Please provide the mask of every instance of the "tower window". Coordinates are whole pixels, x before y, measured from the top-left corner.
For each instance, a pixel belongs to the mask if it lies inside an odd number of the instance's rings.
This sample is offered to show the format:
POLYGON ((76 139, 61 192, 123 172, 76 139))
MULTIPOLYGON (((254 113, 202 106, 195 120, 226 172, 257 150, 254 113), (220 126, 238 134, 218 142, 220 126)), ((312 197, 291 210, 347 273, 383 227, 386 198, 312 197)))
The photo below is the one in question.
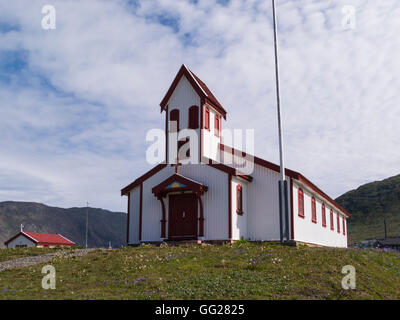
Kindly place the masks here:
POLYGON ((198 129, 199 127, 199 107, 197 106, 191 106, 189 109, 189 126, 187 126, 191 129, 198 129))
POLYGON ((337 216, 337 232, 340 233, 340 218, 338 213, 337 216))
POLYGON ((170 132, 178 132, 179 130, 179 110, 177 109, 172 109, 170 113, 170 132), (174 129, 173 125, 176 125, 176 131, 172 129, 174 129))
POLYGON ((331 208, 330 213, 330 229, 333 230, 334 230, 334 220, 333 215, 333 211, 331 208))
POLYGON ((303 218, 304 218, 304 194, 302 189, 298 189, 298 215, 303 218))
POLYGON ((210 130, 210 112, 209 108, 206 107, 204 110, 204 128, 210 130))
POLYGON ((218 138, 220 134, 220 119, 219 115, 216 114, 215 117, 214 133, 218 138))

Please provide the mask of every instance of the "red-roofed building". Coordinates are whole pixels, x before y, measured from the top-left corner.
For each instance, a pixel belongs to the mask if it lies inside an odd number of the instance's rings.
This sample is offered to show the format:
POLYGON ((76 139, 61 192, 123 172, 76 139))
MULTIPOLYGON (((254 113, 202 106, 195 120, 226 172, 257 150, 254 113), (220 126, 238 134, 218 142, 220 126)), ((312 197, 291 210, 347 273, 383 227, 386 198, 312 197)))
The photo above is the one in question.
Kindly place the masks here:
POLYGON ((59 234, 52 234, 40 233, 26 232, 22 230, 20 232, 8 240, 4 244, 9 248, 36 247, 47 247, 51 248, 56 247, 71 246, 75 246, 75 243, 70 240, 59 234))

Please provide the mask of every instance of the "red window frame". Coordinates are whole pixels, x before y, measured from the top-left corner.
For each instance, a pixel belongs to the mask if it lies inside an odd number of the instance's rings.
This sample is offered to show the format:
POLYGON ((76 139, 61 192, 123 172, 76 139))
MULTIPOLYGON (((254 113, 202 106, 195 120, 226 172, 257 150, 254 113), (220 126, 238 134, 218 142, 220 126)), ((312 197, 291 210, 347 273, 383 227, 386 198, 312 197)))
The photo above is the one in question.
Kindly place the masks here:
POLYGON ((346 218, 342 217, 343 229, 343 235, 346 235, 345 228, 345 219, 346 218))
POLYGON ((325 204, 322 204, 321 210, 322 216, 322 226, 325 227, 326 227, 326 213, 325 204))
POLYGON ((311 201, 312 221, 313 223, 317 223, 317 219, 316 206, 316 202, 315 197, 312 197, 311 201))
POLYGON ((338 213, 337 216, 337 232, 340 233, 340 217, 338 213))
MULTIPOLYGON (((176 132, 180 131, 179 130, 179 109, 174 109, 170 111, 170 119, 169 121, 171 122, 176 121, 177 126, 177 130, 176 132)), ((170 132, 175 132, 171 130, 171 129, 170 127, 170 132)))
POLYGON ((216 114, 215 116, 214 123, 214 132, 215 136, 219 137, 220 133, 220 119, 219 115, 216 114))
POLYGON ((305 217, 304 212, 304 193, 302 189, 300 187, 298 190, 298 215, 303 218, 305 217))
POLYGON ((333 215, 333 211, 331 208, 330 213, 330 229, 333 230, 334 230, 334 220, 333 215))
POLYGON ((210 111, 208 107, 205 107, 204 112, 204 128, 208 130, 210 130, 210 111))
POLYGON ((188 128, 191 129, 198 129, 199 127, 199 107, 195 105, 189 108, 189 119, 188 128))
POLYGON ((239 183, 236 187, 236 211, 238 215, 242 215, 243 213, 243 202, 242 187, 239 183))

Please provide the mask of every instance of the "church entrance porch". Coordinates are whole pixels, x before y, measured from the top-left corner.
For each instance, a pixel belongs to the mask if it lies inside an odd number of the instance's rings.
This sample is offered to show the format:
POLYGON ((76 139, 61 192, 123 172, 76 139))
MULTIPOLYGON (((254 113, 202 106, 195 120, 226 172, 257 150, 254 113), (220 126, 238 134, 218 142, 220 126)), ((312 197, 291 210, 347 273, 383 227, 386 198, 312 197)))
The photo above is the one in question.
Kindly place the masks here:
POLYGON ((197 215, 198 211, 197 200, 195 194, 169 194, 169 205, 168 228, 168 240, 193 240, 197 239, 198 233, 197 235, 198 225, 197 223, 198 219, 197 215))
POLYGON ((185 177, 178 173, 177 172, 151 189, 153 193, 161 203, 161 239, 166 239, 175 241, 184 240, 194 240, 204 237, 204 217, 202 200, 202 196, 208 189, 208 187, 192 179, 185 177), (164 202, 165 197, 169 199, 168 211, 164 202), (168 232, 166 232, 166 226, 168 220, 168 232))

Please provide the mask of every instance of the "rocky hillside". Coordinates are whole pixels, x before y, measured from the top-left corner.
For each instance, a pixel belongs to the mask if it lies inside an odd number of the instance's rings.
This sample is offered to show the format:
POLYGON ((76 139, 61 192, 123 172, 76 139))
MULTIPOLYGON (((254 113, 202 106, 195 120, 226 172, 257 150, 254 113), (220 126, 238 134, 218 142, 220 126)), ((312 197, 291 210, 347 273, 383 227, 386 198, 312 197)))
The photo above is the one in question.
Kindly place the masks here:
MULTIPOLYGON (((74 208, 66 209, 54 207, 50 207, 39 203, 6 201, 8 202, 0 202, 0 247, 4 247, 4 242, 19 231, 21 223, 26 231, 34 232, 53 233, 59 233, 70 239, 79 245, 84 246, 85 242, 86 218, 86 208, 74 208)), ((126 213, 108 211, 103 209, 89 208, 89 219, 88 242, 88 247, 108 247, 110 240, 112 247, 119 247, 125 244, 126 236, 126 213)))
POLYGON ((365 239, 372 238, 384 238, 384 219, 386 219, 387 232, 387 236, 400 236, 400 175, 383 180, 370 183, 361 186, 355 190, 350 191, 337 198, 336 201, 349 211, 352 215, 349 221, 349 236, 350 242, 354 242, 365 239))

